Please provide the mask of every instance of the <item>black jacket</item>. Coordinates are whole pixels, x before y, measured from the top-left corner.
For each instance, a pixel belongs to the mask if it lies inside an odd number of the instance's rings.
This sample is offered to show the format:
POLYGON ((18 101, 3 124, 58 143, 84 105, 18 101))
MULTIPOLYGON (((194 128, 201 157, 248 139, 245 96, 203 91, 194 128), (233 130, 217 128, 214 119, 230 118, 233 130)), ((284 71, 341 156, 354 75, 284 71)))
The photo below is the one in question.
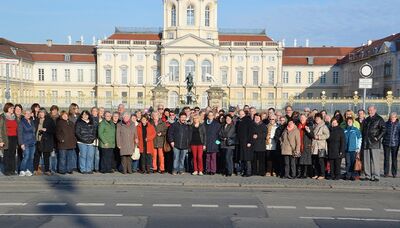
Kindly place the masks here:
MULTIPOLYGON (((47 130, 40 134, 42 134, 41 140, 39 143, 39 149, 43 152, 51 152, 56 148, 55 141, 56 127, 55 123, 51 117, 50 116, 46 116, 43 123, 43 127, 47 130)), ((38 131, 39 119, 35 119, 35 125, 36 131, 38 131)))
POLYGON ((386 127, 386 125, 382 117, 377 114, 376 114, 372 117, 367 117, 363 123, 362 136, 362 148, 365 149, 380 149, 381 147, 381 141, 385 133, 386 127))
POLYGON ((253 150, 258 152, 265 151, 266 151, 266 142, 267 132, 267 128, 265 124, 261 122, 262 123, 258 124, 254 123, 254 131, 252 135, 251 136, 251 142, 253 150), (255 139, 254 140, 253 135, 257 135, 257 139, 255 139))
MULTIPOLYGON (((201 140, 202 145, 206 145, 206 139, 207 141, 206 133, 206 129, 204 124, 200 124, 199 127, 200 138, 201 140)), ((193 132, 193 128, 195 128, 193 124, 189 126, 191 126, 191 131, 190 133, 192 137, 193 132)))
POLYGON ((206 143, 206 151, 210 153, 213 152, 219 152, 219 146, 216 142, 219 138, 219 133, 221 126, 221 124, 215 120, 214 120, 210 123, 212 124, 207 124, 209 123, 205 122, 205 126, 207 138, 206 143))
POLYGON ((247 144, 252 142, 252 136, 254 132, 254 123, 249 116, 246 116, 241 119, 239 119, 236 125, 237 131, 237 136, 239 147, 240 156, 240 160, 245 161, 252 161, 254 156, 254 155, 252 147, 248 148, 247 144))
POLYGON ((80 118, 79 118, 76 123, 75 130, 75 134, 78 142, 84 143, 87 144, 92 144, 96 138, 97 133, 97 129, 95 124, 92 120, 88 123, 87 123, 80 118))
POLYGON ((219 138, 221 142, 221 148, 224 149, 234 149, 237 141, 236 138, 236 133, 235 124, 233 123, 226 126, 226 124, 221 127, 219 134, 219 138), (228 142, 229 140, 231 144, 229 145, 228 146, 228 142))
POLYGON ((345 153, 345 147, 346 143, 345 138, 344 131, 340 126, 331 128, 330 132, 330 136, 328 140, 328 158, 331 159, 336 159, 340 157, 340 155, 345 153))
POLYGON ((186 124, 181 124, 180 122, 176 122, 174 123, 173 123, 168 131, 168 141, 172 143, 173 142, 174 142, 174 146, 178 149, 184 150, 189 149, 189 147, 191 140, 191 126, 186 124))
POLYGON ((395 147, 399 146, 400 136, 400 123, 397 119, 397 121, 393 123, 390 120, 386 122, 386 131, 383 138, 383 144, 384 146, 395 147))

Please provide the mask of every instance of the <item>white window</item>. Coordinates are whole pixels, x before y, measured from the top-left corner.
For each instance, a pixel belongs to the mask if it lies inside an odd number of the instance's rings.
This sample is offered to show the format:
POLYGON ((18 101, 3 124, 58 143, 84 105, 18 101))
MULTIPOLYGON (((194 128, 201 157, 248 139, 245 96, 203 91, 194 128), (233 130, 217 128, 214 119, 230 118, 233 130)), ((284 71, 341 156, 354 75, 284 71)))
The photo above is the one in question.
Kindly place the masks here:
POLYGON ((176 26, 176 20, 177 22, 176 17, 176 7, 174 4, 171 9, 171 26, 176 26))
POLYGON ((172 82, 179 82, 179 64, 177 60, 172 60, 169 65, 169 73, 170 75, 169 80, 172 82))
POLYGON ((91 106, 95 106, 97 102, 96 101, 96 91, 90 91, 90 96, 91 106))
POLYGON ((121 70, 121 84, 125 84, 124 85, 128 84, 128 71, 126 67, 122 67, 121 70))
POLYGON ((238 70, 237 73, 237 85, 243 85, 243 71, 242 70, 238 70))
POLYGON ((260 60, 260 56, 252 56, 252 62, 254 63, 258 63, 260 60))
POLYGON ((237 92, 236 97, 238 100, 238 101, 242 101, 244 98, 243 93, 241 92, 237 92))
MULTIPOLYGON (((44 69, 38 69, 39 79, 39 81, 44 81, 44 69)), ((7 73, 6 71, 6 75, 9 75, 9 66, 8 68, 9 64, 7 64, 6 69, 7 73)))
POLYGON ((283 93, 282 95, 283 99, 287 100, 289 97, 288 93, 283 93))
POLYGON ((52 69, 52 81, 55 82, 57 81, 57 69, 52 69))
POLYGON ((174 39, 174 34, 175 33, 169 32, 167 36, 168 36, 168 39, 174 39))
POLYGON ((312 71, 308 72, 308 82, 309 84, 313 84, 314 82, 314 72, 310 72, 312 71))
POLYGON ((125 105, 129 104, 128 103, 128 92, 121 92, 121 96, 122 100, 121 103, 125 105))
POLYGON ((320 84, 326 84, 326 72, 320 72, 320 84))
POLYGON ((79 97, 77 97, 79 105, 80 104, 84 103, 83 102, 82 98, 84 95, 83 91, 77 91, 77 95, 79 97))
POLYGON ((335 71, 333 73, 333 84, 337 84, 335 85, 339 84, 339 72, 335 71))
POLYGON ((144 101, 144 97, 143 92, 137 92, 137 97, 138 101, 136 102, 140 105, 143 105, 144 101))
POLYGON ((58 91, 52 91, 51 96, 51 100, 52 104, 57 104, 58 102, 58 91))
POLYGON ((259 84, 259 71, 253 71, 253 84, 254 86, 258 86, 259 84))
POLYGON ((78 69, 78 82, 83 82, 83 69, 78 69))
POLYGON ((70 82, 71 80, 70 73, 70 69, 65 69, 65 73, 64 77, 65 75, 65 80, 66 82, 70 82))
POLYGON ((71 102, 71 91, 65 91, 65 104, 70 104, 71 102))
POLYGON ((105 57, 105 61, 111 61, 112 56, 110 55, 112 54, 106 54, 104 55, 105 57))
POLYGON ((90 73, 91 71, 90 78, 90 82, 95 82, 96 80, 96 70, 95 69, 91 69, 90 73))
POLYGON ((238 56, 237 57, 237 62, 243 62, 244 60, 244 56, 240 55, 238 56))
POLYGON ((138 85, 143 85, 144 83, 144 72, 143 68, 139 68, 138 70, 137 68, 137 81, 138 85))
POLYGON ((205 26, 208 27, 210 26, 210 6, 206 6, 205 11, 205 26))
POLYGON ((269 62, 275 62, 275 56, 269 56, 269 62))
POLYGON ((260 100, 259 99, 259 93, 255 92, 253 92, 252 95, 253 102, 256 101, 260 100))
POLYGON ((302 72, 298 71, 296 73, 296 84, 300 84, 301 82, 301 73, 302 72))
POLYGON ((105 72, 106 80, 106 84, 111 84, 111 80, 112 74, 111 69, 106 69, 105 72))
POLYGON ((288 84, 289 82, 289 72, 288 71, 284 71, 283 73, 282 80, 283 84, 288 84))
POLYGON ((128 55, 126 54, 121 54, 121 61, 125 62, 126 61, 128 60, 128 55))
POLYGON ((268 84, 270 85, 274 85, 275 84, 274 77, 275 77, 274 74, 275 74, 274 71, 270 70, 269 72, 268 70, 268 84))
POLYGON ((228 71, 226 69, 222 69, 221 72, 221 81, 222 85, 226 85, 228 84, 227 79, 228 81, 228 71))
POLYGON ((195 24, 195 11, 193 6, 191 5, 189 5, 187 9, 187 25, 192 26, 195 24))
POLYGON ((172 92, 169 93, 168 102, 168 107, 172 108, 176 108, 179 104, 179 96, 177 92, 172 91, 172 92))
POLYGON ((211 82, 211 79, 208 77, 211 75, 212 69, 211 62, 207 60, 206 60, 202 62, 202 82, 211 82))
POLYGON ((192 60, 188 60, 185 65, 185 76, 186 76, 190 73, 194 74, 195 72, 195 62, 192 60))
POLYGON ((45 103, 45 91, 44 90, 40 90, 38 91, 39 99, 39 103, 41 104, 45 103))
POLYGON ((227 55, 223 55, 221 56, 220 57, 220 61, 223 62, 228 62, 228 56, 227 55))
POLYGON ((64 61, 66 62, 70 62, 71 60, 71 56, 69 54, 65 54, 67 55, 64 55, 64 61))
POLYGON ((144 59, 144 55, 142 54, 138 54, 137 56, 136 54, 137 60, 138 61, 143 61, 144 59))
POLYGON ((268 100, 273 100, 274 98, 274 93, 270 92, 268 94, 268 100))
POLYGON ((110 91, 106 91, 105 94, 106 99, 105 106, 111 108, 112 104, 112 92, 110 91))

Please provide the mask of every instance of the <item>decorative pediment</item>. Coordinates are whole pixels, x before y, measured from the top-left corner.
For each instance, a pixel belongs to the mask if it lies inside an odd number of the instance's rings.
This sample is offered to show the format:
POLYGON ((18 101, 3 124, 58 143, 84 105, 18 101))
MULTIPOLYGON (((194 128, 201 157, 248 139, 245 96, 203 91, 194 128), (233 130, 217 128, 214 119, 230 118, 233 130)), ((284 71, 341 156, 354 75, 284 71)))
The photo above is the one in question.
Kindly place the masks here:
POLYGON ((217 48, 218 46, 206 40, 200 38, 192 34, 188 34, 178 39, 172 41, 168 43, 164 44, 164 47, 177 47, 182 48, 186 47, 193 48, 217 48))

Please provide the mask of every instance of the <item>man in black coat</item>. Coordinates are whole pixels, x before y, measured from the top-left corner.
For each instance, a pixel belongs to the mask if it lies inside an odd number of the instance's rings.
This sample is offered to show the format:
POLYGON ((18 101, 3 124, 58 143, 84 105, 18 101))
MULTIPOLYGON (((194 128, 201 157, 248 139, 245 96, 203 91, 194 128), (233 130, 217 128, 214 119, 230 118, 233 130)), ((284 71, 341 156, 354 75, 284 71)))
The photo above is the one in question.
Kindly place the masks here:
POLYGON ((173 175, 179 174, 183 174, 185 170, 184 165, 185 158, 188 152, 190 144, 191 138, 191 130, 190 126, 186 124, 187 117, 186 113, 183 112, 179 114, 179 121, 172 124, 168 132, 168 140, 170 144, 173 149, 173 175))
POLYGON ((383 118, 376 113, 376 107, 371 105, 368 109, 369 117, 365 119, 363 123, 362 134, 362 158, 364 170, 364 176, 360 179, 364 180, 379 181, 380 173, 380 157, 381 141, 385 133, 386 127, 383 118))
POLYGON ((254 155, 251 142, 254 131, 254 123, 251 119, 249 115, 244 112, 246 111, 240 110, 239 113, 239 119, 237 123, 237 135, 239 150, 239 157, 244 169, 244 171, 243 175, 247 177, 251 176, 252 168, 251 170, 251 165, 254 155))

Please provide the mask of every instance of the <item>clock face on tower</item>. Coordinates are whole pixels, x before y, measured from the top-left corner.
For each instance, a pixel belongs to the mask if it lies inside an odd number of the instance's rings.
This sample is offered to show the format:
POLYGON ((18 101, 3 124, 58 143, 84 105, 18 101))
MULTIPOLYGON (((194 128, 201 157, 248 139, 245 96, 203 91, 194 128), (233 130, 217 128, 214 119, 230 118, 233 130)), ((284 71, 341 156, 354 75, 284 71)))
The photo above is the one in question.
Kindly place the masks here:
POLYGON ((373 72, 373 67, 369 64, 368 63, 364 64, 362 67, 361 65, 360 71, 360 75, 363 77, 368 78, 372 76, 373 72))

